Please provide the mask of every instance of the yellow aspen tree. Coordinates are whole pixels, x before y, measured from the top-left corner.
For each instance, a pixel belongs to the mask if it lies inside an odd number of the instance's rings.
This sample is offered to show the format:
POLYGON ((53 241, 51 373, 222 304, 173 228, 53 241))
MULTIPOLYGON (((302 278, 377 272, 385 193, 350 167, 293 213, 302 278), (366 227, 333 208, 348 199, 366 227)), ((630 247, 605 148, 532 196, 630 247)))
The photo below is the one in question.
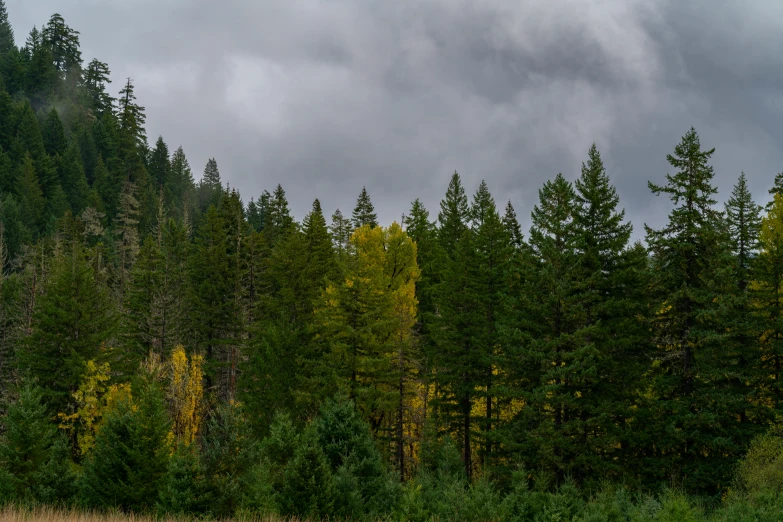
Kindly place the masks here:
POLYGON ((201 355, 192 355, 189 362, 183 346, 179 345, 173 350, 170 363, 171 371, 169 397, 172 413, 172 430, 177 439, 188 445, 195 441, 202 419, 203 377, 202 367, 203 359, 201 355))

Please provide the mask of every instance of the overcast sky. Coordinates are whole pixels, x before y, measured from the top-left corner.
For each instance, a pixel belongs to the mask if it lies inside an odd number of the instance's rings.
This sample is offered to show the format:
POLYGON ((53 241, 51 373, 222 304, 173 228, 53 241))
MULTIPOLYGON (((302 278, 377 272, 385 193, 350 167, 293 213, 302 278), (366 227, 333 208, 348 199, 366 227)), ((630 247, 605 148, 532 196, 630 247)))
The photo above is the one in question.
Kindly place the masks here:
POLYGON ((362 185, 366 186, 384 224, 398 218, 418 196, 435 216, 452 171, 457 170, 471 194, 485 178, 500 208, 510 199, 526 229, 539 186, 559 172, 575 180, 592 142, 597 144, 639 238, 643 223, 661 225, 671 206, 648 192, 647 181, 661 182, 669 169, 665 158, 692 125, 697 129, 703 146, 717 148, 713 163, 722 201, 743 169, 756 198, 763 204, 776 173, 783 170, 783 3, 779 0, 730 1, 724 0, 481 0, 208 0, 5 0, 20 45, 33 25, 42 26, 55 11, 63 15, 68 25, 80 31, 84 61, 95 57, 110 64, 115 95, 125 77, 133 77, 139 102, 146 107, 149 142, 162 135, 172 151, 182 145, 198 180, 208 157, 216 157, 223 179, 239 189, 245 201, 281 183, 299 220, 317 196, 329 215, 337 206, 349 214, 362 185))

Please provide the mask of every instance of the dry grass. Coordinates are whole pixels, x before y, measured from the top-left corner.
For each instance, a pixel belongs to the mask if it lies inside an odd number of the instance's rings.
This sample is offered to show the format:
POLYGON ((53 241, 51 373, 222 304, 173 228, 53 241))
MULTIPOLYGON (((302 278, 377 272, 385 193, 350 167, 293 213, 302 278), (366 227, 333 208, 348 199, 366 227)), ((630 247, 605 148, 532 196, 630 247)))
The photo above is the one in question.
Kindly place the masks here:
MULTIPOLYGON (((27 508, 21 508, 8 505, 0 509, 0 522, 183 522, 197 519, 190 517, 156 517, 140 515, 116 513, 102 513, 76 510, 72 509, 57 509, 49 507, 27 508)), ((243 517, 235 519, 235 522, 297 522, 297 519, 285 519, 274 516, 266 517, 243 517)))

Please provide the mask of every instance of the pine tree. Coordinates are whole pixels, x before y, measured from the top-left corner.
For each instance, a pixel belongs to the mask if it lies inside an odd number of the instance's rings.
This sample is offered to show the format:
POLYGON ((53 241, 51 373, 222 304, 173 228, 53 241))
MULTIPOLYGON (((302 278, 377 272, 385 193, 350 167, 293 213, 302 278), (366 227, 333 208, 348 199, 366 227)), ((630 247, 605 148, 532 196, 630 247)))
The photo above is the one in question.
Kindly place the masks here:
POLYGON ((288 203, 285 192, 281 186, 278 184, 272 195, 268 199, 268 205, 264 208, 263 217, 263 228, 264 234, 269 244, 272 245, 286 234, 293 229, 294 221, 290 214, 288 203))
POLYGON ((168 148, 162 137, 163 136, 159 136, 156 142, 155 146, 150 155, 148 163, 148 171, 151 179, 156 186, 163 186, 169 178, 170 174, 169 171, 171 167, 168 148))
POLYGON ((220 391, 224 393, 228 391, 220 381, 220 377, 225 374, 227 363, 231 361, 229 356, 237 342, 239 325, 238 303, 233 297, 241 277, 231 259, 230 254, 232 247, 227 223, 215 207, 210 207, 199 230, 191 253, 188 259, 188 301, 189 323, 196 349, 205 356, 207 387, 221 385, 220 391))
POLYGON ((15 191, 19 198, 20 214, 20 219, 30 239, 35 239, 41 229, 44 213, 46 203, 39 185, 32 160, 27 153, 21 165, 21 170, 18 177, 18 182, 15 191))
POLYGON ((130 393, 120 394, 114 401, 111 410, 105 415, 101 429, 97 433, 94 449, 84 464, 80 485, 82 499, 87 506, 95 508, 119 508, 125 511, 141 511, 151 509, 160 497, 160 492, 166 472, 170 449, 166 439, 169 427, 161 389, 151 376, 143 375, 133 390, 133 398, 130 393))
POLYGON ((115 327, 115 318, 107 290, 97 280, 93 268, 87 261, 83 247, 75 242, 66 247, 62 254, 55 258, 50 268, 51 272, 43 287, 43 295, 38 297, 32 319, 32 332, 17 355, 21 371, 29 373, 43 389, 45 401, 54 411, 61 412, 67 411, 71 393, 76 391, 86 362, 100 357, 102 345, 111 340, 115 327))
POLYGON ((513 206, 512 205, 510 199, 507 203, 502 220, 503 225, 513 247, 518 250, 523 246, 524 237, 513 206))
POLYGON ((728 238, 728 262, 720 277, 718 323, 723 326, 724 337, 721 343, 722 357, 736 361, 736 366, 724 383, 727 389, 723 392, 743 399, 732 404, 737 408, 734 412, 740 423, 734 430, 734 436, 745 448, 754 436, 758 434, 769 421, 771 413, 768 408, 762 406, 768 373, 759 357, 758 339, 764 337, 762 333, 762 317, 759 313, 759 285, 756 281, 759 255, 759 238, 762 222, 761 207, 754 202, 746 183, 745 176, 742 172, 725 206, 725 225, 728 238))
POLYGON ((162 514, 206 515, 209 511, 211 497, 205 469, 196 445, 179 444, 169 460, 166 473, 161 482, 157 506, 157 510, 162 514))
POLYGON ((244 482, 258 458, 260 449, 258 442, 253 439, 250 428, 242 408, 238 403, 222 403, 208 420, 202 441, 203 449, 203 461, 209 482, 209 492, 211 496, 210 509, 215 517, 226 517, 232 515, 240 505, 243 494, 244 482))
POLYGON ((91 107, 97 115, 110 114, 116 100, 107 93, 107 85, 111 83, 110 74, 110 70, 107 64, 95 59, 90 61, 84 74, 84 84, 91 102, 91 107))
POLYGON ((13 49, 16 49, 13 29, 10 23, 4 0, 0 0, 0 55, 4 55, 13 49))
POLYGON ((559 173, 554 180, 546 182, 539 192, 539 202, 533 209, 529 241, 531 260, 523 277, 523 287, 520 298, 517 328, 522 332, 521 343, 510 353, 509 370, 521 391, 525 406, 515 420, 519 435, 509 449, 520 454, 524 461, 560 478, 566 475, 577 453, 572 443, 579 432, 580 418, 571 416, 570 411, 579 411, 580 382, 586 374, 584 364, 591 357, 592 347, 585 339, 587 332, 579 329, 584 323, 584 312, 575 291, 578 284, 577 231, 574 223, 575 195, 571 184, 559 173))
POLYGON ((123 292, 130 277, 130 273, 139 251, 139 204, 136 198, 136 185, 127 181, 123 186, 119 201, 118 211, 115 228, 116 240, 116 248, 119 257, 118 270, 119 289, 123 292))
MULTIPOLYGON (((17 501, 30 500, 42 500, 43 495, 67 497, 69 492, 66 484, 57 491, 46 491, 45 486, 51 486, 51 475, 47 470, 58 438, 56 426, 52 421, 52 416, 44 404, 42 391, 28 382, 21 389, 18 397, 9 407, 3 423, 4 433, 0 441, 0 463, 5 471, 10 474, 17 501)), ((66 471, 64 478, 74 479, 72 475, 66 471)))
POLYGON ((664 228, 657 230, 646 227, 647 239, 656 269, 654 275, 655 314, 652 325, 659 354, 657 387, 661 429, 657 451, 666 455, 654 465, 660 470, 666 470, 683 482, 687 488, 708 491, 729 479, 732 457, 741 451, 739 442, 723 438, 724 430, 717 431, 707 419, 734 424, 730 412, 740 411, 742 399, 727 393, 724 367, 737 362, 733 356, 729 361, 721 350, 715 317, 717 291, 715 278, 722 272, 725 248, 721 213, 714 208, 717 190, 711 183, 714 174, 709 161, 715 149, 703 150, 695 130, 691 128, 667 159, 678 173, 666 176, 667 185, 648 184, 655 195, 667 194, 675 205, 664 228))
POLYGON ((648 335, 645 323, 638 319, 646 314, 643 294, 645 289, 644 260, 635 249, 630 249, 631 224, 625 221, 625 211, 618 208, 619 198, 607 175, 598 150, 594 143, 588 153, 588 160, 575 184, 574 224, 576 236, 576 250, 579 257, 575 292, 583 317, 581 347, 574 347, 576 353, 581 352, 582 360, 574 359, 571 364, 577 368, 571 378, 572 386, 579 389, 580 402, 569 411, 575 432, 581 431, 583 439, 574 445, 578 459, 572 466, 572 477, 588 479, 598 474, 613 474, 622 470, 613 469, 613 461, 629 457, 619 452, 635 435, 624 428, 633 415, 634 391, 648 365, 643 351, 648 335))
POLYGON ((367 192, 366 187, 363 187, 352 214, 352 218, 351 222, 354 229, 357 229, 365 225, 368 225, 374 227, 378 226, 377 217, 374 207, 367 192))
POLYGON ((329 228, 337 253, 338 259, 343 259, 347 253, 350 237, 352 230, 351 222, 345 218, 338 207, 331 217, 331 224, 329 228))
POLYGON ((51 16, 49 21, 41 32, 42 44, 48 48, 53 58, 55 68, 62 73, 81 67, 81 53, 79 49, 79 32, 72 29, 65 24, 63 17, 60 14, 56 13, 51 16))
POLYGON ((462 186, 459 174, 455 171, 451 178, 445 197, 440 204, 440 211, 438 217, 439 228, 438 237, 442 248, 446 255, 452 256, 456 250, 456 246, 467 228, 467 223, 469 215, 469 210, 468 199, 462 186))
POLYGON ((65 131, 56 109, 52 108, 47 117, 42 130, 42 137, 46 151, 50 156, 63 155, 68 145, 68 141, 65 135, 65 131))
POLYGON ((89 197, 90 188, 88 184, 82 163, 80 154, 77 143, 73 143, 68 148, 60 162, 60 185, 64 192, 69 203, 69 206, 73 214, 78 214, 87 206, 89 197))

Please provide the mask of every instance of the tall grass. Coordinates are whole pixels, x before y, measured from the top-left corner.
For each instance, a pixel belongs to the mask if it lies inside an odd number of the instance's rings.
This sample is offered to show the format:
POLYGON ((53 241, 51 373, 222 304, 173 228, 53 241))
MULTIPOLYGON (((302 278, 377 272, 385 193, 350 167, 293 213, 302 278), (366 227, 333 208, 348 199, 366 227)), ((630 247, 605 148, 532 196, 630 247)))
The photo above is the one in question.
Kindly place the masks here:
MULTIPOLYGON (((9 505, 0 508, 0 522, 183 522, 195 520, 194 518, 185 516, 177 517, 161 517, 115 512, 106 512, 86 511, 74 509, 60 509, 48 506, 31 508, 9 505)), ((276 516, 265 516, 261 517, 249 516, 240 516, 231 520, 235 522, 308 522, 302 519, 292 518, 283 518, 276 516)))

